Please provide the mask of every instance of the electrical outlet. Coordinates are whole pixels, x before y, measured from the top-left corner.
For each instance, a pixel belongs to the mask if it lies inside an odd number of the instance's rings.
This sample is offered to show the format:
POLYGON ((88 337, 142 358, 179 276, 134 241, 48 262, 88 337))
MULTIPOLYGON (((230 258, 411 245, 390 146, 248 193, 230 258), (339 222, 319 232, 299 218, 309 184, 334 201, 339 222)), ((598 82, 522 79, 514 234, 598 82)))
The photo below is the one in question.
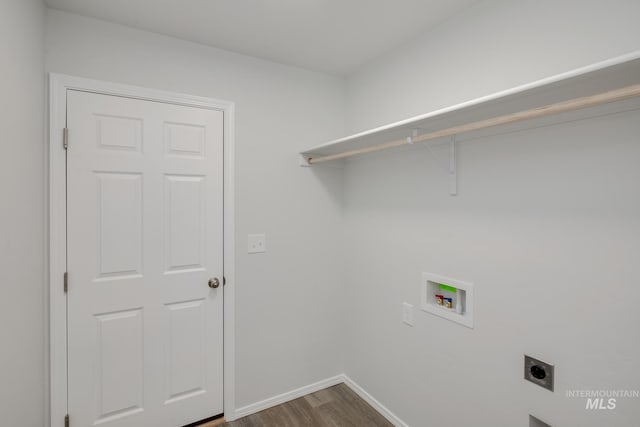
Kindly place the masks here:
POLYGON ((553 392, 554 390, 554 366, 550 364, 534 358, 525 354, 524 359, 524 378, 529 381, 553 392))
POLYGON ((413 305, 405 302, 403 304, 403 310, 402 321, 406 324, 410 326, 413 326, 413 305))
POLYGON ((266 252, 266 238, 265 234, 252 234, 248 236, 248 254, 257 253, 261 253, 266 252))

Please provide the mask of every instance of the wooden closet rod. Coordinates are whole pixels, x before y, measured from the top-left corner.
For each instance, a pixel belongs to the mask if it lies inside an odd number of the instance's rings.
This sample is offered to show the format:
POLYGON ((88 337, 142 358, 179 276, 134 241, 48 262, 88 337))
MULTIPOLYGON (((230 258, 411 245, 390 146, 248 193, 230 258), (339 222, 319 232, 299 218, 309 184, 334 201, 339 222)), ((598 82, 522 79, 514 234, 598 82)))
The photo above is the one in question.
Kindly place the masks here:
MULTIPOLYGON (((578 98, 518 112, 478 121, 428 133, 411 138, 411 144, 488 128, 518 122, 570 111, 587 108, 599 105, 628 99, 640 96, 640 84, 585 97, 578 98)), ((402 146, 408 144, 409 139, 401 139, 365 148, 351 150, 336 154, 307 158, 308 165, 350 157, 357 155, 379 151, 402 146)))

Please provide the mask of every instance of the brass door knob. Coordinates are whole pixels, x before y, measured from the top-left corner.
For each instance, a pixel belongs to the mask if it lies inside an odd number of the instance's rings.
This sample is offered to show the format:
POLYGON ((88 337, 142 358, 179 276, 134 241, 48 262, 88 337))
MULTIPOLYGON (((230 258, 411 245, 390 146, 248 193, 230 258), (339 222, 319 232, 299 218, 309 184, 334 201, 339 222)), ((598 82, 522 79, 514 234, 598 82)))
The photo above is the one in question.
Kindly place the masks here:
POLYGON ((208 285, 209 287, 214 289, 219 287, 220 283, 218 278, 213 278, 208 281, 208 285))

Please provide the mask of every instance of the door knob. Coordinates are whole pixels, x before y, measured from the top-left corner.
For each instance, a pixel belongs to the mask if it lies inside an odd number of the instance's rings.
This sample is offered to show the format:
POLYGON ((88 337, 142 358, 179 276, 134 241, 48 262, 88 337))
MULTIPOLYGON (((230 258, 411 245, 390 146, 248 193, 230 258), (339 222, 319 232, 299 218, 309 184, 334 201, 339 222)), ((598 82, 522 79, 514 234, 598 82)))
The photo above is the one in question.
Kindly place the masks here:
POLYGON ((219 287, 220 283, 218 278, 213 278, 208 281, 208 285, 210 288, 214 288, 214 289, 219 287))

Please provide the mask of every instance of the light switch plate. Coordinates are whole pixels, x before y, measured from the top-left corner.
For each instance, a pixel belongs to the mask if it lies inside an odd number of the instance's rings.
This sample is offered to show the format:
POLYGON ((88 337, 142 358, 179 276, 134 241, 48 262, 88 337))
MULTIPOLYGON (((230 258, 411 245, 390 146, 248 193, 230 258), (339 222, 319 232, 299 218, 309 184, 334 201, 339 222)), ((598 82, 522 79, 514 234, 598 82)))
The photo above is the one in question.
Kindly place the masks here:
POLYGON ((249 254, 266 252, 266 238, 265 234, 249 234, 248 237, 248 252, 249 254))
POLYGON ((403 305, 403 314, 402 318, 404 323, 412 327, 414 323, 413 318, 413 305, 406 302, 404 302, 403 305))

